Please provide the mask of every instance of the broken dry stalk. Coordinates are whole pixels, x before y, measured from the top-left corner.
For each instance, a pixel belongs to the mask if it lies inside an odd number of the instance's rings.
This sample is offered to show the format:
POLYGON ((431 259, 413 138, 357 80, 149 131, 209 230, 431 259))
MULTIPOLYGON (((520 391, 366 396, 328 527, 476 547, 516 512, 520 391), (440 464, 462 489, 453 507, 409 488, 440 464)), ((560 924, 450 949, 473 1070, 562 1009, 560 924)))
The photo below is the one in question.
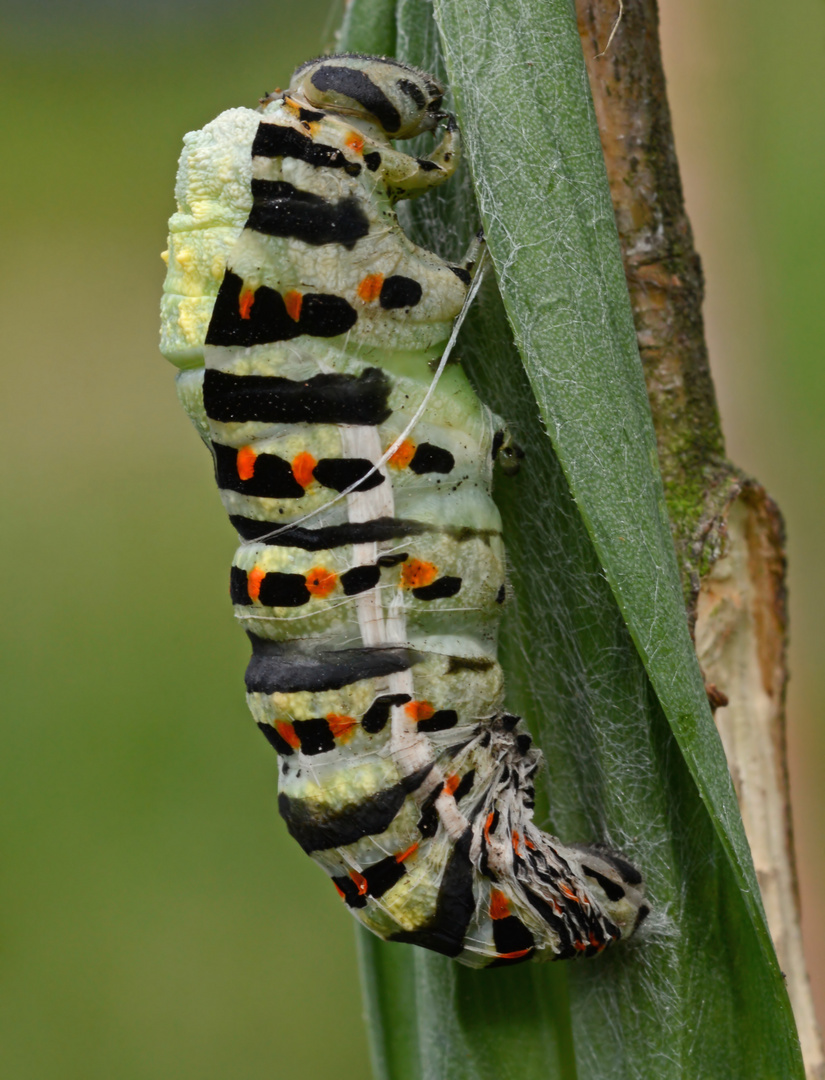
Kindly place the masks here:
POLYGON ((685 208, 662 69, 656 0, 625 0, 620 24, 615 28, 617 7, 613 0, 577 0, 578 21, 602 142, 657 440, 663 479, 689 619, 734 783, 762 892, 763 903, 796 1018, 808 1080, 823 1080, 825 1063, 803 955, 792 836, 785 739, 786 629, 784 532, 780 512, 761 486, 726 460, 702 321, 703 277, 685 208))

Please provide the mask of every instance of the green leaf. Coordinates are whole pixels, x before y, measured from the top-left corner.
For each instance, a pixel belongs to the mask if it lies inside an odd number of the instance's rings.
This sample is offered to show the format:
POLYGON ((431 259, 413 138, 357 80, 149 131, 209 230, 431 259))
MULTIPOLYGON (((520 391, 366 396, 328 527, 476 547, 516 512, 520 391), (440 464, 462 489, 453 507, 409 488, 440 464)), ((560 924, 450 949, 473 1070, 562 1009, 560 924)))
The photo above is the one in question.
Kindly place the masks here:
POLYGON ((370 0, 366 2, 350 3, 346 8, 339 34, 340 51, 368 53, 374 55, 394 55, 396 50, 396 19, 395 0, 370 0))
MULTIPOLYGON (((415 240, 447 257, 458 257, 481 218, 499 282, 487 281, 460 337, 460 355, 482 398, 506 420, 528 455, 520 477, 497 484, 515 596, 502 625, 501 654, 508 680, 508 706, 523 715, 547 758, 539 820, 565 842, 602 840, 627 853, 644 872, 654 913, 636 939, 595 960, 478 973, 409 947, 362 941, 367 1003, 377 1074, 383 1078, 575 1078, 582 1080, 685 1077, 788 1078, 803 1076, 793 1018, 772 947, 734 793, 690 639, 664 503, 653 433, 600 147, 574 15, 569 0, 505 0, 488 6, 481 0, 399 0, 396 55, 446 78, 464 135, 468 162, 461 179, 409 206, 405 221, 415 240)), ((355 0, 349 18, 371 3, 355 0)), ((372 51, 363 33, 357 48, 372 51)))

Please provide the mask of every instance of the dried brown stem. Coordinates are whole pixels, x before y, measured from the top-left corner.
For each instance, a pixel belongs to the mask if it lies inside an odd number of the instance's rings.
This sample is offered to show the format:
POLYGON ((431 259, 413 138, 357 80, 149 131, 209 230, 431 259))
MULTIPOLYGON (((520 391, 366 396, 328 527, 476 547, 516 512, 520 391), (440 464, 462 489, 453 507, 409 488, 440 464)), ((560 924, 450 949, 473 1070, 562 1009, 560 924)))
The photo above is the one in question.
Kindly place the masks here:
POLYGON ((761 487, 726 460, 702 320, 703 276, 685 209, 662 68, 656 0, 625 0, 617 28, 618 0, 577 0, 577 13, 610 184, 658 444, 661 467, 691 626, 739 800, 780 965, 786 974, 809 1080, 825 1078, 825 1062, 802 952, 787 774, 784 705, 787 676, 784 532, 780 512, 761 487))

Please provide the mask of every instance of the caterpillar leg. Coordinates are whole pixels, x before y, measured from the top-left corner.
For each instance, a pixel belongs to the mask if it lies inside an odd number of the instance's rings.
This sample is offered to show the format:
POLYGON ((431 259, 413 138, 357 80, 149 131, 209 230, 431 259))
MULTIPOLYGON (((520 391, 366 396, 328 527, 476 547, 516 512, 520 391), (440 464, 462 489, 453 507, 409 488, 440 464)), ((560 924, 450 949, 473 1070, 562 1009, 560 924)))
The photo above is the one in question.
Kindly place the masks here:
POLYGON ((463 258, 460 263, 452 265, 453 272, 459 275, 468 285, 474 278, 481 264, 481 258, 486 244, 483 229, 479 229, 471 241, 463 258))
POLYGON ((389 194, 393 201, 416 197, 445 182, 455 173, 461 159, 461 136, 454 117, 450 114, 441 114, 446 121, 445 132, 440 142, 428 157, 414 158, 401 152, 382 150, 382 164, 389 187, 389 194))
POLYGON ((493 442, 492 451, 492 460, 498 463, 503 474, 508 477, 517 475, 521 467, 521 462, 525 456, 525 452, 513 439, 511 434, 505 427, 496 432, 493 442))

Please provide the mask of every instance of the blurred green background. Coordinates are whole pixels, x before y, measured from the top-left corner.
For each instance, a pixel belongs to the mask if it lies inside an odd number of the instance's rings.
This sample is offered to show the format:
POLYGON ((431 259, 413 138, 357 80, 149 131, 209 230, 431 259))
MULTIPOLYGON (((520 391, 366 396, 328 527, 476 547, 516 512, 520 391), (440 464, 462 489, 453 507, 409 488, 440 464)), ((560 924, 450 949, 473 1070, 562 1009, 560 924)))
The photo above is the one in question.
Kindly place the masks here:
MULTIPOLYGON (((219 505, 206 455, 175 399, 171 369, 157 353, 157 309, 176 161, 183 133, 286 82, 293 66, 329 44, 341 10, 327 0, 307 0, 299 5, 136 0, 132 3, 29 1, 22 7, 0 2, 3 167, 0 177, 3 491, 2 559, 5 750, 2 756, 3 842, 0 1068, 12 1080, 119 1080, 366 1077, 368 1070, 351 922, 330 885, 287 837, 275 810, 275 758, 254 728, 242 700, 247 644, 233 623, 225 585, 235 537, 219 505)), ((825 998, 825 943, 819 913, 825 873, 822 845, 825 673, 820 656, 825 605, 823 454, 825 370, 822 363, 825 220, 821 195, 825 149, 825 4, 804 0, 781 12, 768 0, 664 0, 666 62, 689 205, 707 272, 710 345, 732 457, 767 483, 789 519, 793 626, 792 773, 807 940, 820 1001, 825 998)))

